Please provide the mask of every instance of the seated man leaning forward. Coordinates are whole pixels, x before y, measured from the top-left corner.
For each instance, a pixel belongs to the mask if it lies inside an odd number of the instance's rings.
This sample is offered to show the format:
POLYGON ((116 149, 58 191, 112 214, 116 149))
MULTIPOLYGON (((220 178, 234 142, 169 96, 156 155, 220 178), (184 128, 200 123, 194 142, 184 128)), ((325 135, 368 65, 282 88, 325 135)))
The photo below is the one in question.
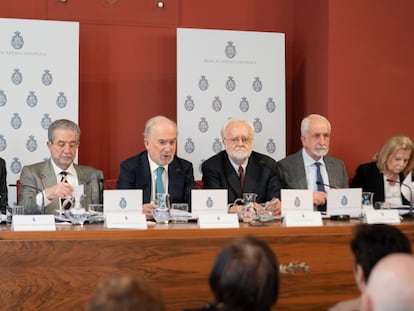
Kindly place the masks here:
POLYGON ((177 127, 175 122, 163 116, 156 116, 147 121, 144 132, 144 143, 147 150, 138 154, 123 161, 120 166, 120 172, 117 184, 118 189, 143 189, 143 212, 148 220, 153 219, 152 210, 156 208, 155 199, 157 193, 169 193, 171 203, 190 203, 191 189, 195 187, 192 163, 180 158, 175 155, 177 142, 177 127), (157 171, 159 175, 159 182, 157 182, 157 171), (162 190, 158 190, 157 187, 162 187, 162 190))
POLYGON ((53 214, 64 205, 68 206, 74 190, 74 185, 84 185, 84 191, 83 206, 86 207, 90 204, 102 204, 103 182, 103 172, 88 166, 78 165, 73 162, 75 158, 80 139, 80 129, 77 124, 69 120, 61 119, 53 122, 48 129, 48 139, 47 144, 50 154, 49 160, 23 167, 20 177, 21 188, 19 194, 19 204, 25 207, 25 214, 33 214, 45 212, 47 214, 53 214), (44 202, 45 211, 41 211, 44 202))
MULTIPOLYGON (((274 216, 280 214, 280 190, 282 186, 281 173, 275 160, 266 155, 251 150, 254 138, 254 128, 252 124, 244 120, 238 119, 229 119, 224 125, 221 132, 222 140, 225 150, 220 152, 203 162, 202 167, 202 176, 204 188, 211 189, 216 189, 223 188, 228 189, 228 203, 232 204, 237 199, 242 197, 244 193, 257 193, 257 203, 266 203, 272 207, 274 211, 274 216)), ((241 213, 242 205, 233 204, 228 212, 233 213, 241 213)), ((257 204, 256 208, 261 209, 260 205, 257 204)))

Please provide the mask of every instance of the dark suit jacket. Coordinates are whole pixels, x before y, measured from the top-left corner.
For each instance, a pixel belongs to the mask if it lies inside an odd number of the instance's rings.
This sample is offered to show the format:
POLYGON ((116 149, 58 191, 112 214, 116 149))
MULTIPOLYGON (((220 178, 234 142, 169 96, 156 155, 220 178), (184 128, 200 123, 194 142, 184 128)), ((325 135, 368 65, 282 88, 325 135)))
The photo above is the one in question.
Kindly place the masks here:
MULTIPOLYGON (((77 173, 79 185, 83 184, 85 197, 83 203, 84 207, 87 208, 89 204, 102 204, 103 200, 103 175, 102 171, 96 169, 88 166, 74 164, 74 167, 77 173)), ((43 190, 47 188, 51 187, 57 183, 56 176, 50 158, 49 160, 23 167, 20 177, 20 181, 21 185, 29 185, 43 190)), ((42 212, 36 204, 36 199, 37 191, 27 187, 21 186, 19 193, 19 204, 24 206, 26 214, 30 214, 42 212)), ((55 210, 59 208, 59 199, 55 198, 50 204, 46 206, 45 214, 55 214, 55 210)))
MULTIPOLYGON (((293 154, 286 157, 278 162, 282 171, 283 177, 285 183, 284 188, 297 189, 308 189, 307 183, 306 174, 301 148, 301 150, 293 154)), ((323 158, 325 164, 329 179, 329 185, 339 188, 348 188, 348 177, 346 169, 343 161, 328 155, 323 158)))
MULTIPOLYGON (((381 173, 376 164, 376 162, 371 162, 362 164, 357 167, 355 175, 351 183, 351 187, 356 188, 362 188, 363 191, 370 192, 374 192, 373 201, 376 202, 383 202, 385 199, 384 180, 383 173, 381 173)), ((402 194, 402 203, 409 206, 409 203, 402 194)), ((403 172, 399 174, 400 181, 404 180, 403 172)))
MULTIPOLYGON (((143 189, 143 202, 148 204, 151 200, 151 191, 152 183, 150 167, 148 159, 147 150, 139 154, 127 159, 120 164, 120 173, 118 178, 117 187, 119 189, 143 189)), ((168 191, 171 203, 186 203, 190 204, 191 194, 191 190, 195 188, 193 169, 192 163, 183 159, 174 156, 173 160, 168 167, 168 191)))
POLYGON ((5 159, 0 158, 0 209, 1 213, 5 214, 6 212, 6 207, 8 204, 8 197, 7 178, 6 164, 4 160, 5 159))
POLYGON ((204 188, 215 189, 223 188, 228 190, 228 203, 233 203, 238 198, 242 198, 242 193, 252 192, 257 194, 257 202, 262 203, 270 200, 274 198, 280 198, 280 191, 282 184, 280 171, 276 161, 268 156, 253 151, 248 161, 245 174, 244 190, 242 191, 238 175, 231 164, 226 151, 221 152, 204 161, 202 165, 202 176, 204 188))

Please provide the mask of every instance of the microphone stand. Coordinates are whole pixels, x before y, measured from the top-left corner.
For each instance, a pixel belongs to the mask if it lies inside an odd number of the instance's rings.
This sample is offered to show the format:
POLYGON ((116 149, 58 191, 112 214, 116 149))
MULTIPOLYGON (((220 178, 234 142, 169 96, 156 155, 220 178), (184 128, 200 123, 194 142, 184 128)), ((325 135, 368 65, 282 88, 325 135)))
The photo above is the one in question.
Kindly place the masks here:
POLYGON ((391 182, 397 183, 408 188, 409 190, 410 195, 409 206, 409 213, 402 215, 401 215, 403 219, 409 220, 413 220, 414 219, 413 208, 414 203, 413 200, 413 195, 411 187, 404 183, 400 181, 396 180, 386 179, 386 181, 391 182))
POLYGON ((9 184, 10 187, 24 187, 28 188, 33 189, 37 192, 35 193, 41 193, 42 197, 42 203, 41 208, 42 214, 45 214, 45 209, 46 211, 45 204, 45 199, 44 195, 43 190, 37 187, 29 185, 23 184, 9 184))

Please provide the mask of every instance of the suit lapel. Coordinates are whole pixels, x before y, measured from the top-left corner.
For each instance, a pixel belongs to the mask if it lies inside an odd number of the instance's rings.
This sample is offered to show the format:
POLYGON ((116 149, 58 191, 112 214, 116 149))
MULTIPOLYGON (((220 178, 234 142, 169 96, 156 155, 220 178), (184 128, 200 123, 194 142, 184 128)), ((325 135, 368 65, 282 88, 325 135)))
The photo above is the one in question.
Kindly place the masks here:
MULTIPOLYGON (((304 162, 301 150, 294 155, 295 158, 293 170, 295 172, 293 177, 297 179, 298 188, 301 189, 307 189, 308 187, 306 175, 306 171, 305 169, 304 162)), ((293 181, 294 185, 295 181, 293 181)))
POLYGON ((242 193, 241 185, 240 184, 240 180, 232 165, 231 164, 226 152, 224 152, 223 163, 225 179, 226 177, 228 184, 228 190, 233 192, 235 198, 241 197, 242 193))
POLYGON ((57 178, 51 162, 52 161, 50 158, 49 160, 44 162, 44 166, 43 166, 41 178, 41 182, 44 188, 48 188, 53 186, 56 184, 57 178))

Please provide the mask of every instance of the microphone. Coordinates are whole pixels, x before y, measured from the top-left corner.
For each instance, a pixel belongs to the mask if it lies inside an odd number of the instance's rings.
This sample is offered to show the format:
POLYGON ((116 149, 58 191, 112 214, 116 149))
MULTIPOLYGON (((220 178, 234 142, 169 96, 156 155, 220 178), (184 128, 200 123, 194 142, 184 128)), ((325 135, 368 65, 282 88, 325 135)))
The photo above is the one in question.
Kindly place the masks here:
POLYGON ((318 185, 322 185, 328 187, 332 189, 338 189, 338 187, 336 186, 331 185, 323 183, 319 181, 316 181, 317 186, 318 185))
POLYGON ((390 182, 397 183, 408 188, 409 189, 410 197, 409 203, 410 203, 409 213, 401 216, 405 219, 414 219, 413 210, 413 195, 411 187, 403 182, 402 182, 398 180, 386 179, 386 181, 390 182))
POLYGON ((46 211, 45 204, 45 199, 44 195, 43 190, 37 187, 31 185, 21 184, 9 184, 10 187, 20 187, 24 188, 24 187, 28 188, 33 189, 37 192, 35 193, 41 193, 42 197, 42 201, 41 208, 42 214, 45 214, 45 209, 46 211))

